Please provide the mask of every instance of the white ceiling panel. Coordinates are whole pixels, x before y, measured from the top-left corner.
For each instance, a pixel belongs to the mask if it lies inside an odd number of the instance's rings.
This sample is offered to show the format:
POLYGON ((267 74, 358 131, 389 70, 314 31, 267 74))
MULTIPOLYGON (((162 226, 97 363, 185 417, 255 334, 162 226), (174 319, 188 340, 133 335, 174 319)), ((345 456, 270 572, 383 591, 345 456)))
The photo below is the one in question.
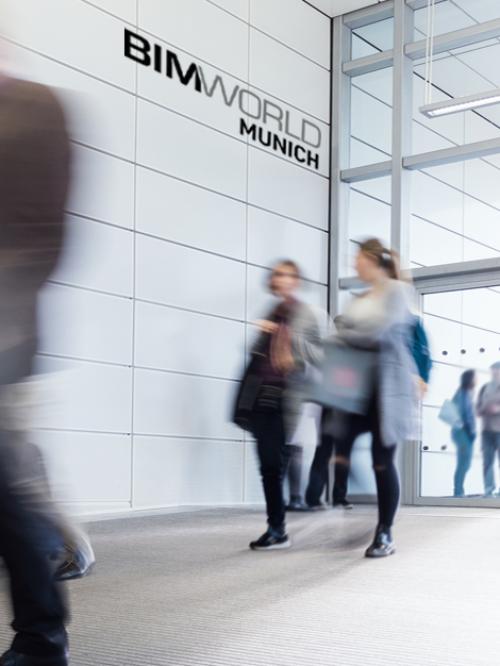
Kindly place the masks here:
POLYGON ((330 16, 336 16, 341 15, 375 4, 376 4, 382 0, 307 0, 308 3, 314 6, 330 16))

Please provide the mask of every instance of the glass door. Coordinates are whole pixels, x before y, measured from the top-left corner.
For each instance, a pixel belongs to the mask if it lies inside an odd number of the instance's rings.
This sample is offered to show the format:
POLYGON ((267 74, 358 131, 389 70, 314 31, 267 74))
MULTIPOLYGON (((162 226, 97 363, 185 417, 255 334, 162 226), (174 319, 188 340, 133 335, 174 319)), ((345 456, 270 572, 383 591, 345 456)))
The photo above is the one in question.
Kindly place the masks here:
POLYGON ((487 286, 451 290, 449 284, 440 292, 438 283, 433 287, 419 288, 425 328, 429 336, 434 367, 428 392, 422 401, 419 441, 415 443, 406 472, 413 475, 411 484, 414 504, 472 506, 500 506, 500 283, 487 286))

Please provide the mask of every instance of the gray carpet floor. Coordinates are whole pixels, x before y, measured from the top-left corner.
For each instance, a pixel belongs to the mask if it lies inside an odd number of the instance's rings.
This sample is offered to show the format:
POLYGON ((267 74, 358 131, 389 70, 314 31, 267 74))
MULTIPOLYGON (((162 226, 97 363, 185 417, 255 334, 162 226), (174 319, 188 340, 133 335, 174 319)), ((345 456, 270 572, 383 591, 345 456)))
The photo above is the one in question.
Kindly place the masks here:
MULTIPOLYGON (((383 561, 369 561, 361 556, 370 536, 376 514, 368 507, 357 507, 352 513, 334 511, 290 517, 289 528, 295 547, 289 551, 257 554, 246 549, 248 541, 262 532, 263 518, 261 510, 210 510, 106 521, 89 526, 99 562, 92 576, 69 585, 72 608, 71 640, 72 666, 439 666, 489 666, 500 662, 500 511, 459 511, 408 509, 401 511, 396 529, 398 554, 383 561)), ((3 645, 9 638, 6 594, 0 590, 1 617, 0 638, 3 645)))

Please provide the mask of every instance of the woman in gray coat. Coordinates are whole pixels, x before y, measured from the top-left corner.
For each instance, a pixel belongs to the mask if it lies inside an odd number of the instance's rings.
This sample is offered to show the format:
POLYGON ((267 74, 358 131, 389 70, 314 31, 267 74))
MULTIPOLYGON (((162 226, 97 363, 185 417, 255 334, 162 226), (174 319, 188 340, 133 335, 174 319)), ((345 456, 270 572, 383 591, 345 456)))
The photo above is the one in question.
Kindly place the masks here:
POLYGON ((400 280, 397 254, 387 249, 378 239, 370 239, 360 244, 356 262, 356 268, 359 278, 369 286, 368 290, 353 299, 342 316, 337 337, 340 342, 359 349, 361 353, 368 351, 376 354, 375 374, 372 394, 367 413, 363 416, 344 412, 336 417, 342 421, 335 427, 340 434, 337 439, 336 454, 336 475, 343 476, 343 467, 349 464, 351 450, 355 440, 360 434, 368 432, 372 434, 372 456, 377 488, 379 518, 374 540, 365 553, 367 557, 383 557, 395 552, 391 529, 398 506, 400 491, 398 475, 394 461, 397 446, 411 436, 414 422, 413 416, 417 400, 416 368, 409 342, 413 333, 414 317, 411 311, 412 291, 410 285, 400 280))

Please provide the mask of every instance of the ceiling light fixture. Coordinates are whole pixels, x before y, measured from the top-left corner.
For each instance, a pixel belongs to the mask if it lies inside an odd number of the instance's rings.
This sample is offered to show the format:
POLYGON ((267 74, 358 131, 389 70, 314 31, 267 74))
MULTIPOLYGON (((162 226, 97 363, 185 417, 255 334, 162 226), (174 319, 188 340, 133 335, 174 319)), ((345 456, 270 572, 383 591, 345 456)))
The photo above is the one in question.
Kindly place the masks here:
POLYGON ((430 118, 434 118, 487 106, 500 103, 500 88, 491 90, 464 97, 456 98, 424 105, 420 109, 421 113, 430 118))

